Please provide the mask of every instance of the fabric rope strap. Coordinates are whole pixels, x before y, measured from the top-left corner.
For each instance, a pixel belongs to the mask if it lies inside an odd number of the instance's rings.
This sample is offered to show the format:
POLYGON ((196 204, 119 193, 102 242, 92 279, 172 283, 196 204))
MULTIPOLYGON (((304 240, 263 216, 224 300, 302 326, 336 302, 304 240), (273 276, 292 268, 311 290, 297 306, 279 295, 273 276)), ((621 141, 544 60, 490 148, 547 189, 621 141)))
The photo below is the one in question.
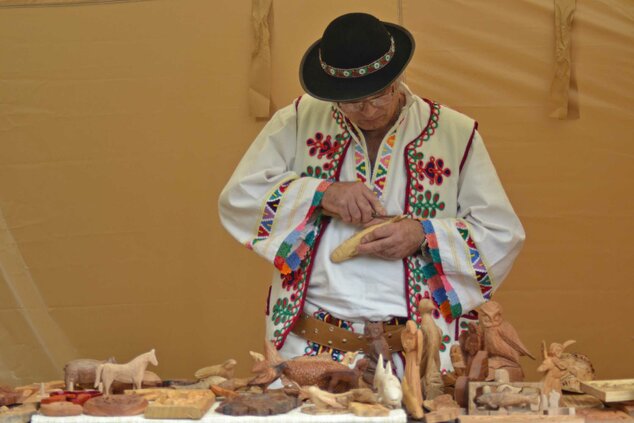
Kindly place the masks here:
POLYGON ((356 78, 365 76, 373 73, 383 68, 391 61, 394 56, 395 50, 395 43, 394 38, 390 35, 390 46, 387 52, 377 59, 369 64, 355 68, 339 68, 328 65, 322 58, 321 49, 319 51, 319 58, 322 69, 329 75, 339 78, 356 78))

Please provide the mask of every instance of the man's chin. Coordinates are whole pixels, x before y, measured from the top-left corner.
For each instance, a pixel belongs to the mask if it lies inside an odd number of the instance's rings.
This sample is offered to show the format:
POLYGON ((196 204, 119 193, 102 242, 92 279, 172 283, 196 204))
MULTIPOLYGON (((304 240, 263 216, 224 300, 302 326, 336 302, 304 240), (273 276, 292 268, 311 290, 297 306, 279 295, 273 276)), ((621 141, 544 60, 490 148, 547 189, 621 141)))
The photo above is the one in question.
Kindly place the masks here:
POLYGON ((372 121, 359 121, 357 124, 358 127, 363 130, 368 131, 380 129, 385 124, 380 120, 374 120, 372 121))

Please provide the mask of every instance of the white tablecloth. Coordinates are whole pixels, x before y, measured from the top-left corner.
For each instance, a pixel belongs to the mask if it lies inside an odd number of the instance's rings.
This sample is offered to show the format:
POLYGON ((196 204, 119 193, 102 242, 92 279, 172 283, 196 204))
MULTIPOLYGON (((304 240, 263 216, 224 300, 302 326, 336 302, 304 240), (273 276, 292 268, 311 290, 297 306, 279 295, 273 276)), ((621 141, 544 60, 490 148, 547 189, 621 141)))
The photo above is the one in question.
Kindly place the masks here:
MULTIPOLYGON (((392 410, 388 417, 358 417, 351 414, 325 415, 311 415, 303 413, 297 408, 284 415, 264 416, 227 416, 213 411, 220 403, 215 403, 211 410, 199 421, 207 423, 262 423, 266 422, 295 423, 368 423, 372 422, 391 423, 407 423, 406 413, 402 409, 392 410)), ((99 417, 84 415, 68 417, 49 417, 41 415, 33 415, 31 421, 33 423, 133 423, 190 423, 197 420, 157 419, 145 419, 143 415, 124 417, 99 417)))

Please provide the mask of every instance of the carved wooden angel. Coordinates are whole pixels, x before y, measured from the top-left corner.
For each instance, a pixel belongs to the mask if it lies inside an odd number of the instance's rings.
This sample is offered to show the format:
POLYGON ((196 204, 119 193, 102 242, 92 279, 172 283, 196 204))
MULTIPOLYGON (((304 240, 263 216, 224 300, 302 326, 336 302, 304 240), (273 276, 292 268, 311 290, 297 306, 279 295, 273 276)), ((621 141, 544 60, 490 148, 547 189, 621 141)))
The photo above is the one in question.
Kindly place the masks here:
POLYGON ((401 340, 405 356, 405 376, 409 382, 409 386, 418 405, 422 406, 423 402, 423 398, 420 380, 420 362, 422 358, 423 350, 423 335, 414 321, 409 320, 401 333, 401 340))
POLYGON ((432 399, 443 394, 443 386, 442 377, 440 371, 440 348, 442 344, 442 330, 435 324, 432 314, 436 307, 431 299, 424 298, 420 300, 418 307, 421 318, 420 328, 423 336, 423 352, 421 360, 421 376, 422 388, 424 399, 432 399))

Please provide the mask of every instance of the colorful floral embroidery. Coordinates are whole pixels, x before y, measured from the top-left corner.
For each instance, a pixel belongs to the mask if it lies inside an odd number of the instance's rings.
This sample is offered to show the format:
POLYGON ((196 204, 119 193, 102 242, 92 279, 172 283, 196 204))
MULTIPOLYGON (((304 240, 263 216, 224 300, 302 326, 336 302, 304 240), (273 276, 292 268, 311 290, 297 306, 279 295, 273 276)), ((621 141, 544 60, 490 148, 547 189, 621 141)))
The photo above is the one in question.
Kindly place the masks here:
POLYGON ((310 156, 315 156, 316 154, 318 159, 322 159, 324 156, 331 160, 334 156, 338 149, 338 144, 332 141, 330 134, 324 140, 324 136, 321 132, 317 132, 314 138, 309 138, 306 143, 309 148, 309 152, 310 156))
POLYGON ((424 174, 429 180, 431 185, 440 185, 443 183, 444 177, 449 177, 451 174, 451 170, 448 168, 444 168, 444 159, 436 159, 433 155, 425 165, 421 160, 417 165, 420 174, 424 174))
POLYGON ((276 303, 273 307, 273 311, 272 318, 276 325, 288 321, 291 316, 292 318, 292 305, 286 297, 282 299, 278 299, 276 303))
POLYGON ((439 200, 441 196, 437 193, 432 194, 432 192, 428 190, 415 195, 408 200, 411 210, 411 212, 416 216, 423 218, 434 218, 439 210, 441 211, 445 209, 445 203, 439 200))
MULTIPOLYGON (((417 163, 425 157, 420 150, 424 142, 429 141, 434 134, 439 122, 440 105, 426 100, 430 108, 430 116, 426 126, 420 135, 405 147, 406 169, 408 176, 406 195, 405 213, 420 218, 425 214, 430 215, 436 211, 444 209, 444 203, 439 201, 439 196, 435 197, 430 191, 428 201, 425 193, 423 183, 426 177, 418 171, 417 163)), ((415 255, 404 259, 404 263, 407 295, 408 314, 410 318, 420 322, 420 316, 418 310, 418 304, 422 296, 423 288, 427 284, 425 272, 425 265, 420 256, 415 255)))
POLYGON ((492 282, 483 259, 474 242, 470 235, 467 225, 461 221, 457 221, 456 226, 458 231, 465 242, 468 249, 470 260, 471 258, 471 264, 475 273, 476 279, 478 281, 482 295, 486 300, 490 300, 492 293, 492 282))
POLYGON ((424 265, 423 261, 416 255, 404 260, 406 272, 406 282, 408 313, 409 317, 414 320, 419 324, 422 320, 418 311, 418 304, 427 292, 423 293, 423 287, 427 285, 426 281, 424 279, 424 275, 422 270, 424 265))
POLYGON ((322 132, 317 132, 314 137, 307 140, 306 144, 309 148, 309 155, 314 158, 322 161, 322 163, 308 165, 306 169, 301 175, 322 179, 333 179, 338 169, 338 165, 347 148, 351 136, 345 124, 345 117, 333 105, 331 113, 333 118, 343 131, 335 135, 333 139, 330 135, 324 136, 322 132), (327 160, 323 161, 324 157, 327 160))
POLYGON ((256 237, 248 247, 251 248, 258 242, 267 239, 270 235, 275 216, 283 194, 293 180, 288 180, 278 186, 266 202, 264 207, 263 214, 259 224, 256 237))
POLYGON ((441 340, 440 351, 442 352, 446 351, 451 341, 451 337, 448 335, 443 333, 441 340))

